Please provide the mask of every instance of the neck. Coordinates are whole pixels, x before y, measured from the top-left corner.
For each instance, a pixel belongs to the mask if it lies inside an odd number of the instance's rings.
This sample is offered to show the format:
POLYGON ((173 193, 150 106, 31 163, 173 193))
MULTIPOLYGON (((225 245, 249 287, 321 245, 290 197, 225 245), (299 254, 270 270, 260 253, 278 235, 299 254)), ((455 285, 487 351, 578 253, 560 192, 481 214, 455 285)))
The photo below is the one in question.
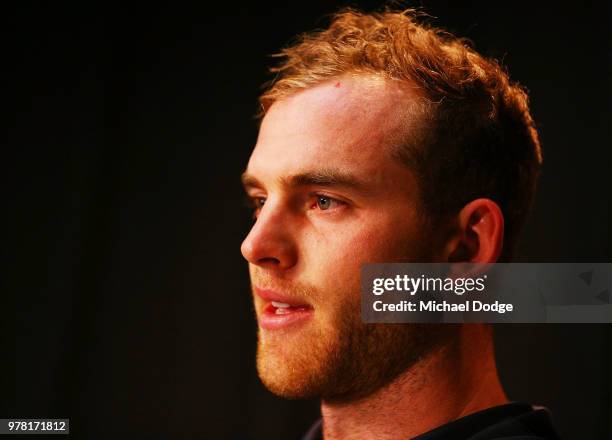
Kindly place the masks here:
POLYGON ((324 438, 328 440, 343 439, 355 440, 376 438, 381 439, 411 438, 449 422, 478 411, 508 402, 498 378, 494 357, 491 328, 476 324, 466 324, 461 326, 458 346, 443 348, 431 354, 403 373, 388 385, 368 397, 354 402, 337 404, 323 401, 321 406, 324 438))

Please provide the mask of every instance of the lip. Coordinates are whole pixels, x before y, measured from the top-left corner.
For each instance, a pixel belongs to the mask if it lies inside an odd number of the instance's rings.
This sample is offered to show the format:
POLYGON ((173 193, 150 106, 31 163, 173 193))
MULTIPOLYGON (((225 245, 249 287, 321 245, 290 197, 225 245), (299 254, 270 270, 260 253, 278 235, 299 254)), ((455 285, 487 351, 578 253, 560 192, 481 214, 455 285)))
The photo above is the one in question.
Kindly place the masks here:
POLYGON ((254 287, 254 291, 265 303, 261 311, 258 315, 259 326, 264 329, 269 330, 274 330, 288 328, 304 323, 313 316, 314 311, 311 305, 298 302, 290 296, 270 290, 254 287), (292 305, 287 312, 283 314, 276 314, 276 307, 272 305, 273 301, 292 305))
POLYGON ((293 297, 267 289, 263 289, 256 287, 254 289, 256 294, 262 299, 268 303, 273 301, 278 302, 286 303, 298 307, 309 307, 309 305, 295 300, 293 297))

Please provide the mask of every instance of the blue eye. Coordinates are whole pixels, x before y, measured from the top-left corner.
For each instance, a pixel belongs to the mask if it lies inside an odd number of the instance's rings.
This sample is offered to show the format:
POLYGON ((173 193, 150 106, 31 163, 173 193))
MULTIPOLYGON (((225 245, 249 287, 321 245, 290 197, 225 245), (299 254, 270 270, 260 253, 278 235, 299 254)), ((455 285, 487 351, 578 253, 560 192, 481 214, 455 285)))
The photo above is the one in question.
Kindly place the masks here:
POLYGON ((331 199, 324 196, 317 196, 317 206, 322 210, 326 210, 330 208, 332 201, 331 199))
POLYGON ((322 195, 317 195, 316 198, 316 203, 317 207, 321 210, 328 210, 332 208, 336 207, 341 204, 341 202, 333 198, 322 195))

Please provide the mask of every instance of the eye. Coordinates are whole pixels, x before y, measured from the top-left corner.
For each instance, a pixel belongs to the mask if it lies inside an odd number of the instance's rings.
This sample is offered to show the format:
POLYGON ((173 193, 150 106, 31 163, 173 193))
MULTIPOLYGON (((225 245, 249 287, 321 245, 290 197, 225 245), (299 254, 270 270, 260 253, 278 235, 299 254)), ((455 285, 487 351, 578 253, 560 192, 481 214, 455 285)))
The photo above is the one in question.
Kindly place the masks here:
POLYGON ((248 196, 245 201, 248 208, 252 209, 252 215, 253 219, 257 218, 258 215, 264 205, 266 201, 266 197, 252 197, 248 196))
POLYGON ((330 197, 322 195, 317 195, 316 198, 316 206, 321 210, 328 210, 331 208, 337 207, 341 202, 330 197))
POLYGON ((260 209, 264 206, 266 199, 267 198, 259 197, 253 199, 253 205, 255 208, 256 209, 260 209))

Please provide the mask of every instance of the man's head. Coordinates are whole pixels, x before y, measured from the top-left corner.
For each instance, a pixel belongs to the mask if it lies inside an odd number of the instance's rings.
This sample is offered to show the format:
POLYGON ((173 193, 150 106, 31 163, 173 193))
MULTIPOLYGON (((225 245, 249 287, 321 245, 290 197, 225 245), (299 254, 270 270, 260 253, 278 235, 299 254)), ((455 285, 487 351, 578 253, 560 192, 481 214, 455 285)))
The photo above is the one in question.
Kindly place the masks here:
POLYGON ((456 335, 452 327, 416 325, 363 325, 360 320, 359 277, 362 263, 459 260, 489 262, 508 255, 531 202, 541 157, 537 138, 522 90, 512 84, 495 62, 487 61, 450 36, 417 24, 412 12, 365 15, 350 10, 336 15, 329 29, 304 36, 295 46, 285 49, 276 80, 261 98, 263 120, 256 146, 242 180, 255 205, 257 221, 242 246, 243 255, 248 259, 259 325, 258 369, 263 382, 274 392, 289 397, 322 397, 329 400, 349 400, 371 394, 433 351, 448 346, 456 335))

